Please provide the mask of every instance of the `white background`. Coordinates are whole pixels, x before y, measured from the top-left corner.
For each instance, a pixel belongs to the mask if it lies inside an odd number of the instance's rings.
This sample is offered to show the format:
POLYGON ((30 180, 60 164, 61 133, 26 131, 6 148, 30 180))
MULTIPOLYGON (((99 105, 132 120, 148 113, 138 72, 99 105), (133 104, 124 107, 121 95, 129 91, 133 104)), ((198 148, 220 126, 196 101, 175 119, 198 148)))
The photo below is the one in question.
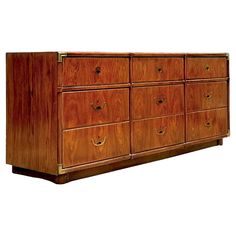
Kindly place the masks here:
POLYGON ((0 146, 1 150, 0 165, 0 235, 38 236, 47 235, 153 235, 177 235, 186 236, 213 235, 236 236, 236 165, 234 149, 235 145, 235 87, 236 41, 235 30, 236 14, 233 0, 200 0, 196 1, 184 0, 142 1, 118 0, 53 1, 45 0, 35 1, 19 0, 0 0, 0 146), (11 167, 5 164, 5 53, 11 51, 58 51, 75 51, 182 52, 229 52, 231 63, 231 137, 224 140, 224 145, 156 162, 72 182, 65 185, 55 185, 47 181, 11 174, 11 167))

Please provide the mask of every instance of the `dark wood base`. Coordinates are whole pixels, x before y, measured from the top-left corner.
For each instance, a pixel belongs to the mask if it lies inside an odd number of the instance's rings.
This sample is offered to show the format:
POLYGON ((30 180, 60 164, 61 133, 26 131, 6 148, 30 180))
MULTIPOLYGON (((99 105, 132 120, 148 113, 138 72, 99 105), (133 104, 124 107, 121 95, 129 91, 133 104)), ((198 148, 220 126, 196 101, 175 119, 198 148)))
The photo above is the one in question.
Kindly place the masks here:
POLYGON ((155 154, 148 156, 131 159, 118 162, 102 166, 95 167, 93 168, 76 171, 60 175, 52 175, 22 168, 13 166, 11 171, 16 174, 20 174, 28 176, 40 178, 51 181, 57 184, 63 184, 75 180, 96 175, 125 168, 154 161, 163 159, 194 151, 218 145, 223 145, 223 140, 221 139, 212 141, 193 145, 183 148, 167 151, 161 153, 155 154))

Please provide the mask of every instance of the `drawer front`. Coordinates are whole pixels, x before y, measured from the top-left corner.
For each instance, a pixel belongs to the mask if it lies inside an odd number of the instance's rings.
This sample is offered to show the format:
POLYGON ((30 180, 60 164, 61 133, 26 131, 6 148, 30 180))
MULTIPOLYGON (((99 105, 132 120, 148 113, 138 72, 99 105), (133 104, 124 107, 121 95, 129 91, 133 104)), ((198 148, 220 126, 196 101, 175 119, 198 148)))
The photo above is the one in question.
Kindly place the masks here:
POLYGON ((228 117, 227 108, 221 108, 223 109, 219 109, 208 111, 204 111, 193 113, 187 115, 187 141, 190 141, 205 138, 217 136, 223 136, 227 134, 228 130, 228 117))
POLYGON ((187 62, 186 75, 187 79, 194 79, 203 78, 201 79, 208 78, 224 78, 228 76, 227 73, 227 62, 226 58, 187 58, 187 62))
POLYGON ((62 94, 63 107, 63 129, 70 128, 78 127, 90 125, 115 122, 124 121, 129 119, 129 89, 111 89, 107 90, 95 90, 89 91, 71 92, 67 92, 62 94))
POLYGON ((165 117, 145 120, 137 121, 133 121, 133 144, 134 152, 139 152, 151 149, 153 149, 176 144, 184 142, 184 115, 176 115, 178 116, 165 117))
POLYGON ((63 61, 63 86, 73 86, 94 85, 98 85, 120 83, 129 83, 129 58, 65 58, 63 61))
POLYGON ((158 86, 149 87, 135 88, 132 89, 132 115, 133 119, 138 119, 155 117, 159 116, 184 113, 184 85, 180 85, 158 86))
POLYGON ((72 130, 68 130, 63 132, 63 167, 69 167, 77 165, 84 164, 101 160, 119 156, 128 155, 130 150, 129 123, 129 122, 116 124, 99 126, 87 128, 83 128, 72 130))
POLYGON ((196 111, 207 109, 226 107, 227 105, 227 82, 225 81, 224 82, 220 82, 198 83, 191 83, 186 85, 186 94, 187 112, 196 111))
POLYGON ((132 67, 132 82, 139 82, 152 81, 183 80, 184 78, 184 59, 182 58, 133 58, 132 67))

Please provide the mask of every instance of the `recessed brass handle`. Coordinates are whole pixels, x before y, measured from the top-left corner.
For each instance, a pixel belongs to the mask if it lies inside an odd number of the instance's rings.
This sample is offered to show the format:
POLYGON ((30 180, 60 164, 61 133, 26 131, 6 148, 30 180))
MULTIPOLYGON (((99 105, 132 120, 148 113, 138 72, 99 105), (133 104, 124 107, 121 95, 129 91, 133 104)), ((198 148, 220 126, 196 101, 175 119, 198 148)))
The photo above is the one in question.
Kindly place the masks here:
POLYGON ((104 145, 106 141, 106 137, 102 138, 99 136, 95 139, 92 138, 91 141, 94 146, 98 147, 104 145))
POLYGON ((207 92, 204 96, 205 98, 209 100, 210 99, 213 97, 213 93, 211 92, 207 92))
POLYGON ((160 105, 165 103, 166 102, 166 98, 164 97, 158 97, 154 99, 156 100, 155 101, 157 105, 160 105))
POLYGON ((212 125, 211 121, 208 121, 203 125, 208 128, 212 127, 212 125))
POLYGON ((98 103, 93 103, 91 104, 92 108, 96 111, 100 111, 101 110, 105 107, 106 103, 107 102, 105 102, 101 104, 97 102, 98 103))
POLYGON ((162 67, 156 67, 156 71, 159 73, 162 73, 163 71, 162 67))
POLYGON ((98 76, 101 72, 101 67, 96 67, 95 70, 95 72, 98 76))
POLYGON ((157 130, 157 135, 161 136, 165 134, 166 132, 166 127, 163 127, 157 130))
POLYGON ((210 70, 210 66, 209 65, 205 65, 205 68, 208 72, 210 70))

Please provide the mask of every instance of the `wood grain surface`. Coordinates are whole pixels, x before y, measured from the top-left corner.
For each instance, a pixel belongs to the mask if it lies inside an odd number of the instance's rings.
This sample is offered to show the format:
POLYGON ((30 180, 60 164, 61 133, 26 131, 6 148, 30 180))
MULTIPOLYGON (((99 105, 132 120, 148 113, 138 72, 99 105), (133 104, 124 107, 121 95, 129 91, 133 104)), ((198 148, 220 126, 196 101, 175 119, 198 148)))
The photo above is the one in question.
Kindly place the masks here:
POLYGON ((184 115, 177 115, 175 116, 171 116, 151 119, 135 121, 133 123, 134 136, 133 143, 134 152, 139 152, 151 149, 163 147, 180 143, 183 143, 185 139, 184 120, 184 115))
POLYGON ((124 155, 128 155, 130 150, 129 122, 119 123, 106 125, 102 125, 94 127, 82 128, 72 130, 68 130, 63 132, 63 167, 75 166, 76 165, 93 162, 101 160, 124 155))
POLYGON ((132 60, 132 82, 154 81, 162 81, 183 80, 184 78, 184 58, 180 57, 181 58, 151 58, 153 57, 147 58, 138 58, 134 57, 132 60))
POLYGON ((127 83, 129 82, 129 58, 92 58, 94 57, 86 58, 78 58, 74 57, 72 58, 65 58, 63 61, 63 80, 62 82, 63 86, 88 85, 94 85, 127 83))
POLYGON ((211 58, 199 57, 194 58, 190 57, 191 58, 187 58, 186 65, 186 78, 188 79, 203 78, 201 79, 208 78, 224 78, 228 76, 227 71, 227 61, 226 57, 211 58))
POLYGON ((204 138, 218 136, 225 136, 228 132, 227 108, 222 108, 220 109, 210 110, 206 111, 202 111, 188 114, 187 117, 187 141, 191 141, 204 138))
POLYGON ((196 83, 191 83, 186 85, 186 96, 187 110, 188 112, 195 111, 225 107, 228 105, 227 100, 228 93, 227 88, 227 81, 223 81, 225 82, 218 82, 196 83))
POLYGON ((7 163, 16 166, 53 174, 57 174, 57 88, 57 57, 56 53, 20 53, 16 54, 7 54, 7 140, 7 163))
POLYGON ((147 87, 141 87, 133 88, 131 91, 132 106, 131 109, 133 119, 138 119, 168 115, 179 114, 184 113, 184 84, 178 85, 157 86, 147 87))
POLYGON ((116 122, 122 121, 129 120, 129 89, 107 89, 105 90, 97 90, 77 92, 70 92, 62 93, 63 107, 63 128, 72 128, 91 125, 98 124, 116 122))

